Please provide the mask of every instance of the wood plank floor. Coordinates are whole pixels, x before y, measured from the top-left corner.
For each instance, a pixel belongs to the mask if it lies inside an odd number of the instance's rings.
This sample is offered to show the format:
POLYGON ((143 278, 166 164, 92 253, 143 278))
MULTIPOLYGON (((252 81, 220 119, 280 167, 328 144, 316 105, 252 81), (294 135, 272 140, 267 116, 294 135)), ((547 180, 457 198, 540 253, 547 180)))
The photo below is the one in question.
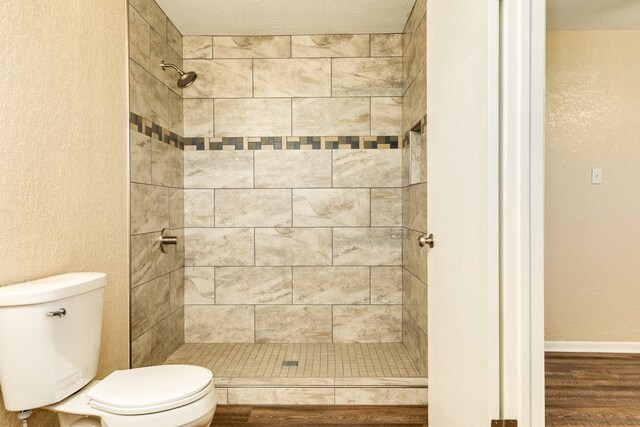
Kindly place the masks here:
POLYGON ((326 427, 346 425, 350 427, 390 426, 397 427, 427 427, 427 406, 265 406, 242 406, 220 405, 216 410, 213 426, 236 426, 240 425, 270 427, 285 426, 303 426, 307 427, 318 426, 326 427))
POLYGON ((640 426, 640 354, 552 353, 546 353, 546 427, 601 426, 640 426))

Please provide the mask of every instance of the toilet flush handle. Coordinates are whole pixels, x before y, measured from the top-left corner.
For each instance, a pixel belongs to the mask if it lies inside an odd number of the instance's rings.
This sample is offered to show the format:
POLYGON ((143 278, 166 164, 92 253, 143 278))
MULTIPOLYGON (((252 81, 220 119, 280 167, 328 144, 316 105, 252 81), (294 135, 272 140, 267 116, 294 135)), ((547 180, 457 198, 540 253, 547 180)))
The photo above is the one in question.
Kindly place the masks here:
POLYGON ((50 317, 61 317, 59 318, 65 317, 66 313, 67 313, 66 310, 67 309, 61 308, 56 311, 52 311, 47 313, 47 316, 50 317))

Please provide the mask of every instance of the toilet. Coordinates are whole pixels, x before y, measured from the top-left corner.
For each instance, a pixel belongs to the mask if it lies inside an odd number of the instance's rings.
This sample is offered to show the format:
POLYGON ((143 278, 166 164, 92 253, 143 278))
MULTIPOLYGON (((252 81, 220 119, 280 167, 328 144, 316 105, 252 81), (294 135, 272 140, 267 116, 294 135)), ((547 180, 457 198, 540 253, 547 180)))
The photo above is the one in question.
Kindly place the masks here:
POLYGON ((94 380, 97 371, 102 321, 103 293, 106 280, 105 273, 70 273, 0 288, 0 385, 6 409, 10 411, 23 411, 24 419, 32 408, 43 408, 57 412, 62 427, 140 427, 145 426, 168 427, 198 427, 210 425, 216 408, 212 371, 202 367, 187 365, 165 365, 115 371, 102 380, 94 380))

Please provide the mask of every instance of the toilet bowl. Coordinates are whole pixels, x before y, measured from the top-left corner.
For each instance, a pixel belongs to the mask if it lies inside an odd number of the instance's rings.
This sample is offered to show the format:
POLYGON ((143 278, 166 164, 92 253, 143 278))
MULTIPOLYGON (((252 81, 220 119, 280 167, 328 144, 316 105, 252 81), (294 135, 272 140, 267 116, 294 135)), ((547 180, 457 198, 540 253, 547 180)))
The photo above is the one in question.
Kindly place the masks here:
POLYGON ((216 406, 212 374, 208 369, 187 365, 164 365, 114 372, 101 381, 93 381, 76 393, 62 401, 45 408, 58 413, 61 427, 107 426, 112 427, 141 427, 145 426, 170 427, 184 426, 193 427, 210 426, 216 406))
POLYGON ((106 278, 105 273, 71 273, 0 288, 0 389, 3 395, 5 409, 12 411, 21 411, 21 419, 27 418, 33 408, 44 408, 57 412, 62 427, 198 427, 210 425, 216 408, 212 371, 202 367, 187 365, 164 365, 116 371, 100 381, 95 381, 100 348, 100 336, 102 321, 103 295, 106 278))

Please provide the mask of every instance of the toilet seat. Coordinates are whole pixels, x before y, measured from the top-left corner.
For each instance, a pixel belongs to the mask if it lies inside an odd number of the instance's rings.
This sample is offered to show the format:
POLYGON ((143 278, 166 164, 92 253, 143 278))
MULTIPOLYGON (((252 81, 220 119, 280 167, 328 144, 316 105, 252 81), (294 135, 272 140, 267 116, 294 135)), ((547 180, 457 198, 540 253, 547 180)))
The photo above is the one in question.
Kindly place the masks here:
POLYGON ((89 404, 92 408, 117 415, 141 415, 170 410, 194 402, 209 393, 213 386, 211 371, 205 368, 189 365, 163 365, 127 370, 115 371, 90 390, 87 396, 90 400, 89 404))

